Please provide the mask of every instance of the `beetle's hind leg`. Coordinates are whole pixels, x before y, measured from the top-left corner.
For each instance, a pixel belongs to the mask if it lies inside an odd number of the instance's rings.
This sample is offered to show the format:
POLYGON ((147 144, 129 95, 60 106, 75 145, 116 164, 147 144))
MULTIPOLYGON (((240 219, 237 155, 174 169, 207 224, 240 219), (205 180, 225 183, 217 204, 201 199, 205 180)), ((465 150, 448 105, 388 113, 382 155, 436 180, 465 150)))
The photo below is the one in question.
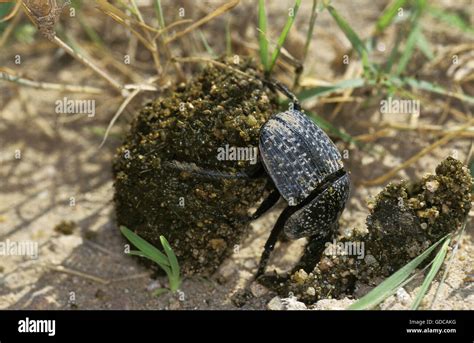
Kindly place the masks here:
POLYGON ((301 269, 305 270, 308 273, 312 272, 321 258, 326 246, 326 244, 331 238, 331 234, 327 237, 321 237, 321 235, 314 235, 309 237, 302 256, 300 260, 294 268, 293 273, 301 269))

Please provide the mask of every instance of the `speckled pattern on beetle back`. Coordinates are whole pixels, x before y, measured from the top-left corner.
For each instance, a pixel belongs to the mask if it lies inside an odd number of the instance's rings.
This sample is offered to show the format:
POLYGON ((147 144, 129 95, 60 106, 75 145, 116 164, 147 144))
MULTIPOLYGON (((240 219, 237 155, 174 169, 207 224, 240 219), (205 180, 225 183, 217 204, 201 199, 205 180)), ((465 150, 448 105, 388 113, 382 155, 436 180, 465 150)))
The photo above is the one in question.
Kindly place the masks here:
POLYGON ((118 224, 126 226, 156 246, 160 247, 159 235, 165 235, 177 255, 183 274, 209 274, 215 271, 221 263, 235 248, 245 236, 249 227, 249 210, 256 205, 265 193, 266 179, 208 179, 194 175, 189 172, 165 168, 166 162, 175 161, 193 163, 201 168, 228 173, 247 172, 256 166, 247 161, 223 161, 217 159, 217 149, 228 145, 232 147, 257 147, 260 128, 278 108, 276 95, 259 80, 261 76, 252 61, 241 59, 239 66, 229 62, 232 68, 240 69, 252 77, 246 77, 228 69, 208 66, 187 84, 178 85, 172 92, 146 105, 133 122, 131 130, 124 143, 117 153, 114 164, 115 184, 115 201, 118 224))
POLYGON ((336 147, 329 137, 304 114, 296 110, 291 110, 274 115, 262 128, 260 138, 260 146, 261 156, 268 173, 272 176, 275 185, 290 206, 298 205, 307 198, 316 187, 328 176, 343 168, 342 158, 336 147))

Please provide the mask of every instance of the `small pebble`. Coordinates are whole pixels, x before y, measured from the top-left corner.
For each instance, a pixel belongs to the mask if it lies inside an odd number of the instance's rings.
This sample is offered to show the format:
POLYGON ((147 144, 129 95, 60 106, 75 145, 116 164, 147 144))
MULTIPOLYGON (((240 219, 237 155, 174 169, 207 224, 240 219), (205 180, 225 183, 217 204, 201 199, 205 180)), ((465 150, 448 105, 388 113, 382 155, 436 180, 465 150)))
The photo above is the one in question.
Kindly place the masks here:
POLYGON ((219 269, 218 274, 218 280, 221 284, 226 282, 230 280, 233 276, 237 274, 237 267, 235 263, 231 260, 227 260, 219 269))
POLYGON ((307 294, 311 296, 315 296, 316 295, 316 291, 314 287, 308 287, 308 289, 306 291, 307 294))
POLYGON ((307 280, 308 276, 308 275, 303 269, 299 269, 293 276, 293 280, 298 284, 302 284, 307 280))
POLYGON ((275 297, 271 299, 269 303, 267 305, 267 309, 272 310, 284 310, 284 307, 280 297, 276 296, 275 297))
POLYGON ((159 281, 155 280, 149 284, 146 289, 148 290, 146 291, 152 291, 156 289, 161 288, 161 285, 159 281))
POLYGON ((261 297, 267 294, 269 291, 267 288, 255 281, 250 285, 250 290, 254 297, 261 297))
POLYGON ((249 270, 252 270, 257 267, 257 264, 255 260, 249 259, 248 260, 244 262, 244 267, 249 270))
POLYGON ((396 298, 404 305, 411 303, 411 297, 403 287, 401 288, 399 288, 396 293, 396 298))
POLYGON ((296 297, 292 296, 289 296, 291 297, 281 299, 281 301, 283 304, 285 310, 305 310, 307 309, 306 305, 302 302, 298 301, 296 297))
POLYGON ((425 183, 425 185, 426 189, 430 192, 435 192, 439 187, 439 182, 436 180, 432 180, 434 181, 429 181, 425 183))

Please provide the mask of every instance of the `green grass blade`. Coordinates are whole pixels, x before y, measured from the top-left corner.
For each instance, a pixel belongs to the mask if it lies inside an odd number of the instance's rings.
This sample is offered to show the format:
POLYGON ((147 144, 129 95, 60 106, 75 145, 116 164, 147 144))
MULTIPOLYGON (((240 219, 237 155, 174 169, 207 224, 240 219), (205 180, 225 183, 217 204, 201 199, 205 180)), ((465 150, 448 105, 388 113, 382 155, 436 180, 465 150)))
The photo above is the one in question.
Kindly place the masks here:
POLYGON ((367 294, 347 308, 351 310, 356 310, 369 309, 374 307, 391 295, 395 292, 405 280, 409 278, 411 273, 424 261, 439 244, 447 239, 448 235, 446 235, 427 249, 425 251, 389 277, 367 294))
POLYGON ((357 145, 360 145, 360 143, 350 135, 340 130, 331 123, 315 113, 307 111, 305 111, 305 112, 310 118, 313 122, 326 132, 340 138, 342 140, 348 143, 353 143, 357 145))
POLYGON ((265 0, 259 0, 258 12, 259 40, 260 59, 264 70, 266 73, 268 70, 268 42, 266 37, 267 31, 267 20, 265 10, 265 0))
POLYGON ((131 243, 137 247, 140 251, 130 251, 129 254, 146 258, 156 263, 166 272, 170 285, 170 290, 173 292, 177 291, 180 285, 179 266, 177 259, 169 244, 163 236, 160 236, 160 240, 164 248, 166 255, 165 255, 152 245, 146 241, 124 226, 121 226, 120 229, 122 233, 131 243))
POLYGON ((171 288, 173 292, 177 290, 179 288, 180 282, 180 269, 179 264, 177 258, 172 249, 169 243, 164 236, 160 236, 160 240, 166 254, 170 263, 171 271, 171 273, 173 277, 173 282, 171 282, 171 288))
POLYGON ((387 60, 383 69, 385 73, 389 74, 395 62, 399 57, 399 50, 400 44, 403 40, 403 36, 401 32, 399 31, 398 30, 396 37, 394 45, 387 60))
POLYGON ((401 79, 397 78, 392 78, 393 83, 399 85, 407 85, 413 88, 431 92, 434 93, 459 99, 460 100, 474 104, 474 97, 469 95, 449 91, 438 85, 429 82, 424 80, 418 80, 414 78, 408 78, 410 77, 401 79))
POLYGON ((225 31, 226 52, 227 57, 228 56, 232 55, 232 47, 231 28, 231 17, 229 16, 226 22, 225 31))
POLYGON ((396 71, 396 75, 402 74, 405 70, 408 63, 411 59, 418 41, 421 30, 419 22, 420 17, 423 11, 426 6, 426 0, 416 0, 414 10, 410 16, 410 21, 411 25, 407 40, 405 45, 404 50, 400 58, 396 71))
POLYGON ((428 60, 432 60, 434 58, 434 54, 431 48, 430 44, 426 38, 426 37, 420 30, 418 37, 417 43, 417 47, 425 56, 428 60))
POLYGON ((175 275, 179 275, 180 271, 179 264, 177 258, 172 249, 169 243, 164 236, 160 236, 160 240, 166 254, 170 263, 170 264, 172 271, 175 275))
POLYGON ((156 290, 153 293, 154 296, 158 297, 164 294, 165 294, 170 291, 169 289, 165 288, 160 288, 156 290))
POLYGON ((363 61, 365 66, 368 66, 368 58, 366 46, 355 32, 343 17, 338 13, 334 7, 328 6, 327 8, 331 15, 350 42, 355 50, 356 50, 363 61))
POLYGON ((281 48, 282 48, 290 30, 294 22, 299 8, 301 3, 301 0, 296 0, 294 6, 292 10, 292 15, 288 14, 288 17, 285 25, 281 33, 277 42, 277 45, 274 50, 272 54, 271 62, 268 71, 268 73, 272 73, 271 72, 276 63, 276 61, 280 54, 281 48))
POLYGON ((464 32, 470 33, 474 33, 474 29, 472 25, 470 25, 468 21, 464 20, 463 18, 456 14, 449 12, 444 9, 440 9, 432 6, 427 7, 427 12, 434 17, 441 20, 447 24, 464 32))
POLYGON ((137 248, 149 258, 158 263, 166 266, 170 266, 170 264, 167 257, 151 244, 124 226, 121 226, 120 229, 123 235, 137 248))
POLYGON ((207 52, 212 58, 216 58, 216 54, 215 52, 209 44, 204 34, 201 30, 198 30, 201 40, 207 52))
POLYGON ((136 2, 136 0, 130 0, 129 3, 131 3, 131 6, 127 4, 124 3, 126 8, 130 10, 137 18, 140 18, 141 14, 141 13, 138 6, 136 2))
POLYGON ((35 36, 37 30, 36 29, 32 24, 26 23, 25 24, 21 24, 16 27, 14 31, 14 36, 17 41, 24 44, 32 44, 34 41, 34 34, 35 36))
POLYGON ((418 24, 414 24, 414 26, 410 32, 407 39, 403 52, 398 62, 397 68, 395 74, 398 75, 402 74, 405 70, 408 63, 411 59, 415 49, 416 44, 419 40, 420 28, 418 24))
POLYGON ((402 288, 403 287, 409 283, 418 276, 425 272, 428 268, 430 268, 433 262, 431 261, 422 269, 418 271, 415 272, 401 283, 400 284, 397 288, 392 289, 392 291, 388 293, 386 298, 387 298, 397 293, 398 289, 402 288))
POLYGON ((133 250, 128 253, 128 255, 136 256, 148 259, 153 262, 157 264, 165 271, 169 279, 169 275, 171 275, 171 270, 169 266, 163 264, 158 260, 150 256, 149 256, 142 252, 133 250))
POLYGON ((304 49, 303 58, 303 64, 306 59, 309 49, 310 44, 312 40, 314 29, 318 11, 317 0, 313 0, 313 3, 311 13, 310 20, 307 32, 306 40, 304 49))
POLYGON ((429 272, 424 280, 422 285, 411 307, 412 310, 416 310, 419 306, 434 278, 437 274, 441 267, 445 259, 447 252, 451 239, 449 238, 445 240, 443 245, 439 251, 433 261, 433 263, 429 272))
MULTIPOLYGON (((2 19, 8 15, 9 15, 11 11, 12 11, 14 6, 14 2, 12 1, 13 2, 0 3, 0 19, 2 19)), ((4 22, 0 23, 0 33, 2 32, 9 23, 7 22, 4 22)))
MULTIPOLYGON (((464 222, 460 231, 459 229, 459 233, 455 239, 456 243, 454 246, 452 251, 450 257, 439 283, 431 302, 430 308, 431 310, 433 306, 438 298, 439 295, 442 287, 452 266, 453 261, 457 251, 463 235, 465 231, 467 222, 470 219, 467 217, 464 221, 464 222)), ((472 170, 471 168, 471 176, 473 175, 472 170)))
POLYGON ((77 16, 78 20, 80 24, 83 28, 87 36, 98 46, 103 48, 105 44, 104 43, 100 36, 87 21, 84 17, 80 11, 77 16))
POLYGON ((388 7, 387 7, 378 20, 376 24, 376 29, 377 33, 382 33, 392 22, 395 16, 397 15, 399 8, 403 7, 403 6, 406 2, 406 0, 396 0, 388 7))
POLYGON ((302 101, 316 97, 318 97, 337 91, 346 89, 357 88, 364 86, 366 82, 363 78, 357 78, 355 79, 351 79, 342 81, 334 84, 330 86, 320 86, 306 89, 298 93, 298 97, 300 101, 302 101))
POLYGON ((161 0, 155 0, 154 3, 155 12, 161 29, 165 27, 165 23, 163 13, 161 4, 161 0))
POLYGON ((148 256, 142 252, 137 250, 132 250, 127 254, 129 255, 143 257, 148 258, 148 256))

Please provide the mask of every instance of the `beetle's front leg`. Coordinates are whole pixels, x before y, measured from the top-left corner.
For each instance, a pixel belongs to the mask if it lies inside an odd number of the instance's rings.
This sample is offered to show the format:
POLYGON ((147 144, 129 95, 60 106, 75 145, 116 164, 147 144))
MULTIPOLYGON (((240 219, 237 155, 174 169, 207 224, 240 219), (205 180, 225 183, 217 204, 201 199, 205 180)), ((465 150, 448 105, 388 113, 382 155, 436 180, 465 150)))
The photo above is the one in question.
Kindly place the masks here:
POLYGON ((291 215, 295 210, 295 208, 288 206, 283 210, 273 228, 268 239, 265 244, 263 253, 262 253, 257 272, 255 277, 256 279, 265 272, 265 269, 268 263, 271 253, 274 249, 275 245, 283 231, 286 222, 291 215))
POLYGON ((280 194, 278 190, 275 188, 262 202, 251 218, 251 220, 255 220, 262 216, 265 213, 277 203, 280 198, 280 194))

